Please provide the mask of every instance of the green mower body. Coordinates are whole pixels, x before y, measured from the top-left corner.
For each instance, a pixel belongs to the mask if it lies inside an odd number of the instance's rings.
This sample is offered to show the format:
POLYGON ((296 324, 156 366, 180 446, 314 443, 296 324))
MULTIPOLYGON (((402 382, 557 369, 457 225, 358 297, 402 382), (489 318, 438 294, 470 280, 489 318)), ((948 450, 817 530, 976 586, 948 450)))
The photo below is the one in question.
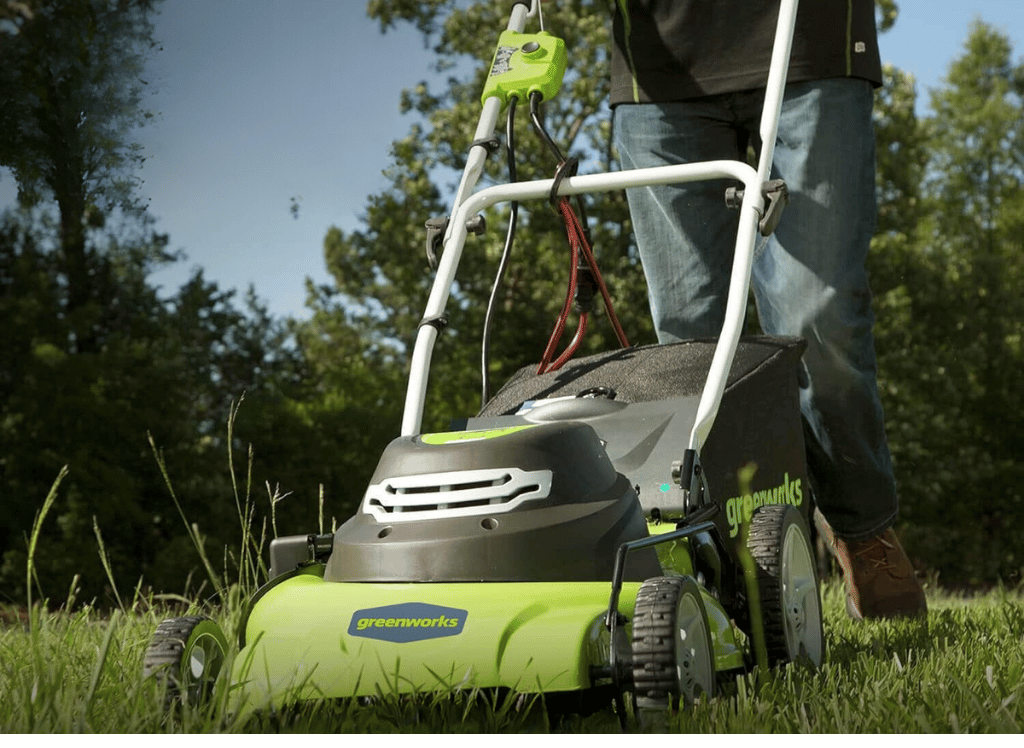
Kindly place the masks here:
MULTIPOLYGON (((514 378, 464 430, 396 438, 383 453, 358 513, 329 536, 287 536, 271 543, 271 581, 252 600, 241 630, 232 677, 252 709, 298 700, 492 688, 548 693, 619 687, 634 680, 637 596, 645 580, 668 578, 693 580, 693 608, 700 611, 713 673, 741 670, 752 662, 748 590, 738 556, 754 511, 707 511, 703 530, 686 535, 685 490, 672 482, 672 458, 693 421, 693 407, 712 343, 634 349, 580 360, 557 374, 514 378), (619 626, 609 626, 611 604, 619 626)), ((735 430, 706 455, 708 485, 719 495, 740 495, 736 470, 749 463, 795 487, 805 481, 794 369, 801 347, 796 341, 746 340, 735 362, 719 419, 735 430), (777 438, 759 440, 748 424, 767 420, 777 438)), ((795 491, 775 490, 771 502, 800 514, 795 491)), ((755 496, 762 480, 746 488, 755 496)))
MULTIPOLYGON (((608 669, 612 644, 605 621, 609 595, 608 583, 554 583, 550 582, 379 584, 333 583, 323 581, 323 565, 311 565, 268 590, 256 604, 245 626, 247 643, 235 661, 232 681, 243 686, 247 708, 265 708, 296 700, 374 696, 500 688, 527 693, 582 691, 612 683, 608 669)), ((716 607, 715 656, 720 671, 744 667, 743 656, 724 611, 716 607)), ((619 600, 618 613, 631 619, 638 583, 627 583, 619 600)), ((618 643, 620 661, 629 661, 628 630, 623 630, 618 643)), ((709 596, 704 601, 709 610, 717 604, 709 596)))

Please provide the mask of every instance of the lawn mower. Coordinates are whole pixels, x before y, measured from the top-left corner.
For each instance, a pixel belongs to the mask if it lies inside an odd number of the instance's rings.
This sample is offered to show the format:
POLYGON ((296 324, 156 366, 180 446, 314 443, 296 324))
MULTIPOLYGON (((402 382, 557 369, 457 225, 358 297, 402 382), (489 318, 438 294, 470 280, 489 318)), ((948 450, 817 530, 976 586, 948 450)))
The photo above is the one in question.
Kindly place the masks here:
MULTIPOLYGON (((227 677, 248 709, 272 709, 301 700, 493 689, 614 705, 622 721, 629 710, 674 710, 714 694, 723 675, 799 660, 821 664, 824 648, 818 577, 809 537, 810 492, 801 423, 797 374, 804 343, 798 339, 741 336, 755 242, 771 233, 785 203, 785 185, 768 180, 797 2, 782 1, 761 128, 763 147, 757 168, 738 161, 720 161, 576 176, 563 160, 554 179, 500 184, 473 192, 492 144, 499 115, 521 102, 539 103, 556 95, 566 66, 565 45, 547 32, 525 33, 526 22, 539 12, 528 0, 516 0, 497 48, 482 99, 482 113, 450 218, 429 223, 428 254, 443 246, 422 323, 417 331, 400 435, 385 448, 357 513, 333 533, 281 537, 270 544, 270 580, 250 599, 238 632, 238 652, 228 673, 227 637, 216 623, 200 616, 162 622, 147 655, 146 671, 165 673, 172 689, 185 700, 199 700, 217 677, 227 677), (576 359, 546 354, 541 366, 523 368, 476 413, 445 433, 421 433, 428 369, 464 244, 484 208, 506 202, 557 200, 569 227, 568 197, 639 186, 728 178, 742 185, 729 191, 740 218, 724 327, 718 339, 618 349, 576 359)), ((582 271, 600 277, 584 244, 582 271)))

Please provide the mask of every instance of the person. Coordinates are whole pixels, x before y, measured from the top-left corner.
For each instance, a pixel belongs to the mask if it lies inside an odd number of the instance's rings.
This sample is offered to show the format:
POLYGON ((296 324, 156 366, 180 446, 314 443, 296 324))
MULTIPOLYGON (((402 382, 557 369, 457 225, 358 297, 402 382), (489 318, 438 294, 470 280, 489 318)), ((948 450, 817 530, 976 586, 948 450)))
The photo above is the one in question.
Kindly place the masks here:
MULTIPOLYGON (((873 0, 807 0, 799 4, 771 177, 785 180, 790 198, 777 229, 754 259, 752 286, 762 329, 770 335, 803 337, 807 342, 800 375, 800 396, 812 486, 819 511, 815 518, 845 574, 848 613, 855 618, 883 618, 926 614, 924 591, 892 527, 898 511, 897 493, 877 388, 871 298, 865 262, 875 224, 875 148, 872 118, 873 89, 882 83, 873 0)), ((610 72, 614 141, 624 169, 719 159, 745 159, 749 146, 759 153, 759 125, 780 0, 616 0, 610 72)), ((651 310, 659 343, 718 335, 721 331, 739 214, 725 207, 726 182, 710 182, 627 189, 634 231, 649 290, 651 310)))

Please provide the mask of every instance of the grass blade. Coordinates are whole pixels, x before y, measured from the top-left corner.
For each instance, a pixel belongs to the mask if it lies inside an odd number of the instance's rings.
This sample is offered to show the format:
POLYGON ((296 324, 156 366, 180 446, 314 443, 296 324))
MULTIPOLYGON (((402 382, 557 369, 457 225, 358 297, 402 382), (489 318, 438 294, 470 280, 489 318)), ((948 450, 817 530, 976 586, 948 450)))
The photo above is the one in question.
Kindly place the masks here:
POLYGON ((26 572, 26 591, 29 616, 33 616, 32 593, 32 584, 35 573, 34 557, 42 525, 56 498, 59 486, 68 473, 68 466, 64 465, 59 472, 48 493, 41 508, 35 517, 28 545, 26 572))

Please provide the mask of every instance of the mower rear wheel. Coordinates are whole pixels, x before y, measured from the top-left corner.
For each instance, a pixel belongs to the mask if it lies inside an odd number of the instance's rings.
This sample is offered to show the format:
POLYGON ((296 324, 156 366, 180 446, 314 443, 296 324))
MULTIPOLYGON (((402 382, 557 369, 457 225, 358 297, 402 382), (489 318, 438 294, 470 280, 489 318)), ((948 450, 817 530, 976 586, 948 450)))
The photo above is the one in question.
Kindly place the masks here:
POLYGON ((202 704, 211 697, 213 686, 223 667, 228 646, 226 638, 220 626, 209 618, 202 616, 168 618, 159 624, 144 657, 143 678, 153 677, 166 685, 168 706, 179 702, 194 706, 202 704))
POLYGON ((824 659, 824 639, 818 576, 807 524, 798 508, 788 505, 768 505, 757 510, 751 520, 747 545, 756 563, 757 578, 769 665, 802 660, 818 668, 824 659))
POLYGON ((633 673, 635 702, 638 709, 675 709, 681 701, 687 708, 702 696, 711 697, 715 690, 715 666, 710 628, 700 588, 692 577, 653 577, 642 584, 636 598, 632 631, 633 673))

